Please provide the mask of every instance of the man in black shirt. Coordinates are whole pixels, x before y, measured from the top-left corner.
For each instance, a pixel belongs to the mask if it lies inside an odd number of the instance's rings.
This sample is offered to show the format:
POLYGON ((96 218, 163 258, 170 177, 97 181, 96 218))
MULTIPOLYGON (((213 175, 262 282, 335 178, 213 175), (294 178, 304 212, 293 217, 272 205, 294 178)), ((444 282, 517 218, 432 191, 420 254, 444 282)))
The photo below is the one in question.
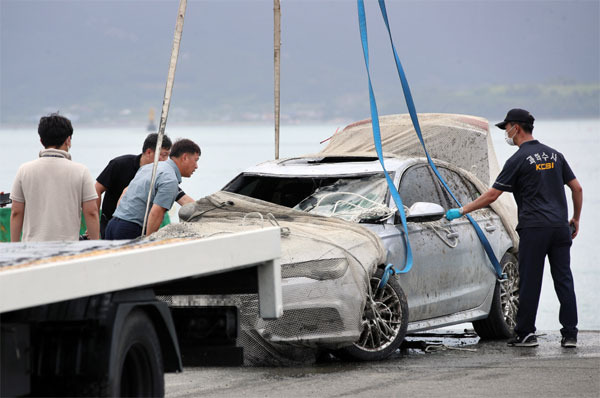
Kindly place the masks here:
MULTIPOLYGON (((115 210, 119 199, 123 191, 134 177, 139 168, 154 161, 155 151, 158 135, 157 133, 151 133, 146 138, 143 144, 143 149, 141 154, 137 155, 123 155, 112 159, 101 173, 96 179, 95 188, 98 195, 97 205, 100 210, 100 207, 102 194, 105 193, 100 220, 100 233, 102 238, 104 238, 105 229, 115 210)), ((169 157, 170 151, 172 144, 168 136, 164 135, 161 150, 159 154, 159 161, 166 161, 169 157)), ((194 201, 191 197, 187 195, 180 189, 175 200, 181 205, 194 201)))
POLYGON ((570 247, 579 230, 579 222, 583 199, 582 188, 562 154, 555 150, 535 140, 532 134, 534 118, 528 111, 521 109, 512 109, 508 113, 504 121, 495 126, 505 130, 505 138, 508 144, 519 146, 519 150, 509 158, 492 187, 477 199, 459 209, 450 209, 445 216, 450 220, 486 206, 495 201, 504 191, 513 193, 518 206, 518 220, 517 231, 520 237, 519 252, 520 296, 514 337, 508 341, 508 346, 537 346, 535 322, 541 288, 545 257, 548 256, 556 293, 560 303, 559 320, 563 327, 561 345, 565 347, 576 347, 577 337, 577 312, 572 273, 570 267, 570 247), (564 187, 565 183, 571 189, 574 212, 573 217, 568 221, 568 210, 564 187))

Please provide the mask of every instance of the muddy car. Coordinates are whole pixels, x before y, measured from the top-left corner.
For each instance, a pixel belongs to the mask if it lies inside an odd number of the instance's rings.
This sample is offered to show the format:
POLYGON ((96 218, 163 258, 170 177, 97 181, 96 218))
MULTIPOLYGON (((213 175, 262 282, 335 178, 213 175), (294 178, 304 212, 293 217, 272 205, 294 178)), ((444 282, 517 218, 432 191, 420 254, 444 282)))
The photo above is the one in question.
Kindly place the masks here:
MULTIPOLYGON (((213 231, 247 228, 251 219, 281 225, 283 251, 281 260, 284 316, 276 321, 259 321, 252 315, 253 297, 241 297, 235 302, 246 321, 241 327, 252 336, 253 345, 269 346, 271 354, 282 355, 290 346, 332 350, 339 357, 354 360, 377 360, 385 358, 398 348, 407 332, 421 331, 470 321, 481 338, 500 339, 509 337, 514 326, 518 300, 517 238, 514 233, 514 208, 506 201, 471 213, 486 235, 508 279, 499 280, 472 226, 465 217, 449 222, 444 216, 446 210, 457 205, 439 181, 416 145, 405 143, 412 136, 409 121, 405 115, 381 117, 383 141, 393 148, 395 143, 401 147, 385 155, 385 164, 404 203, 414 264, 409 272, 393 275, 382 288, 380 282, 386 264, 401 270, 406 262, 404 231, 380 164, 369 143, 370 122, 354 123, 332 138, 330 145, 318 154, 266 162, 246 170, 225 186, 223 191, 181 209, 180 218, 213 231), (314 237, 314 242, 298 244, 307 235, 314 237)), ((460 203, 468 203, 483 193, 497 170, 497 165, 490 166, 491 148, 486 120, 462 115, 420 115, 426 139, 433 149, 435 165, 460 203), (472 151, 458 161, 448 162, 457 153, 464 152, 467 143, 472 151), (463 147, 452 150, 450 142, 463 147)))

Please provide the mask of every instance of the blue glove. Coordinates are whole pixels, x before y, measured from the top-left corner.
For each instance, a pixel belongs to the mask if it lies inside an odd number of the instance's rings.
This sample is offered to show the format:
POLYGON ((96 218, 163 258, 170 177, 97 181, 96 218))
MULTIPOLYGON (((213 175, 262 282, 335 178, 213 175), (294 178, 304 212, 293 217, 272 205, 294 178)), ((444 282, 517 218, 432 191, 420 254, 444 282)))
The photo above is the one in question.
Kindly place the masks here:
POLYGON ((446 218, 451 221, 451 220, 459 218, 462 216, 461 209, 455 208, 451 208, 453 209, 449 209, 446 214, 446 218))

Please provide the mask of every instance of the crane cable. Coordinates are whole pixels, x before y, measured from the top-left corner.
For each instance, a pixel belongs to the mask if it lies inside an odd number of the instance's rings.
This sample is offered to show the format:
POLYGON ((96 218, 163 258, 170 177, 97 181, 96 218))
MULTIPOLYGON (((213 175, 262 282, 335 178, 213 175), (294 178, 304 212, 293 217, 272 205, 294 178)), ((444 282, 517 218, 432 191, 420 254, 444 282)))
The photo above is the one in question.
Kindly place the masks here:
POLYGON ((166 125, 167 117, 171 100, 171 96, 173 88, 175 73, 179 51, 187 3, 187 0, 180 0, 177 16, 171 56, 164 96, 157 141, 155 149, 152 174, 150 183, 142 229, 142 237, 146 233, 149 211, 156 178, 156 173, 166 125))
POLYGON ((279 159, 280 113, 280 58, 281 36, 281 17, 280 0, 274 0, 274 107, 275 141, 275 160, 279 159))

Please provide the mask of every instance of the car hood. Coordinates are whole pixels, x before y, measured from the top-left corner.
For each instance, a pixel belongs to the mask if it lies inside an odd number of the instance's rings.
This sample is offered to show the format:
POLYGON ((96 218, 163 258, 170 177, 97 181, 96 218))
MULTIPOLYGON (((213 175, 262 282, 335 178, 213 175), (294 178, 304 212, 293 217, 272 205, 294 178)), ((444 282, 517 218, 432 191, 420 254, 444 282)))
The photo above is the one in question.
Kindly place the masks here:
POLYGON ((349 267, 361 284, 365 283, 374 272, 377 266, 384 263, 386 254, 382 241, 375 233, 358 224, 335 218, 310 214, 260 200, 229 192, 221 191, 181 207, 179 213, 180 223, 167 226, 153 234, 153 238, 182 237, 208 237, 218 234, 238 232, 276 225, 282 229, 282 255, 280 261, 283 276, 302 276, 313 277, 309 275, 299 275, 286 269, 300 266, 304 268, 316 267, 331 268, 313 279, 319 279, 325 275, 336 276, 336 265, 345 260, 344 269, 349 267))

